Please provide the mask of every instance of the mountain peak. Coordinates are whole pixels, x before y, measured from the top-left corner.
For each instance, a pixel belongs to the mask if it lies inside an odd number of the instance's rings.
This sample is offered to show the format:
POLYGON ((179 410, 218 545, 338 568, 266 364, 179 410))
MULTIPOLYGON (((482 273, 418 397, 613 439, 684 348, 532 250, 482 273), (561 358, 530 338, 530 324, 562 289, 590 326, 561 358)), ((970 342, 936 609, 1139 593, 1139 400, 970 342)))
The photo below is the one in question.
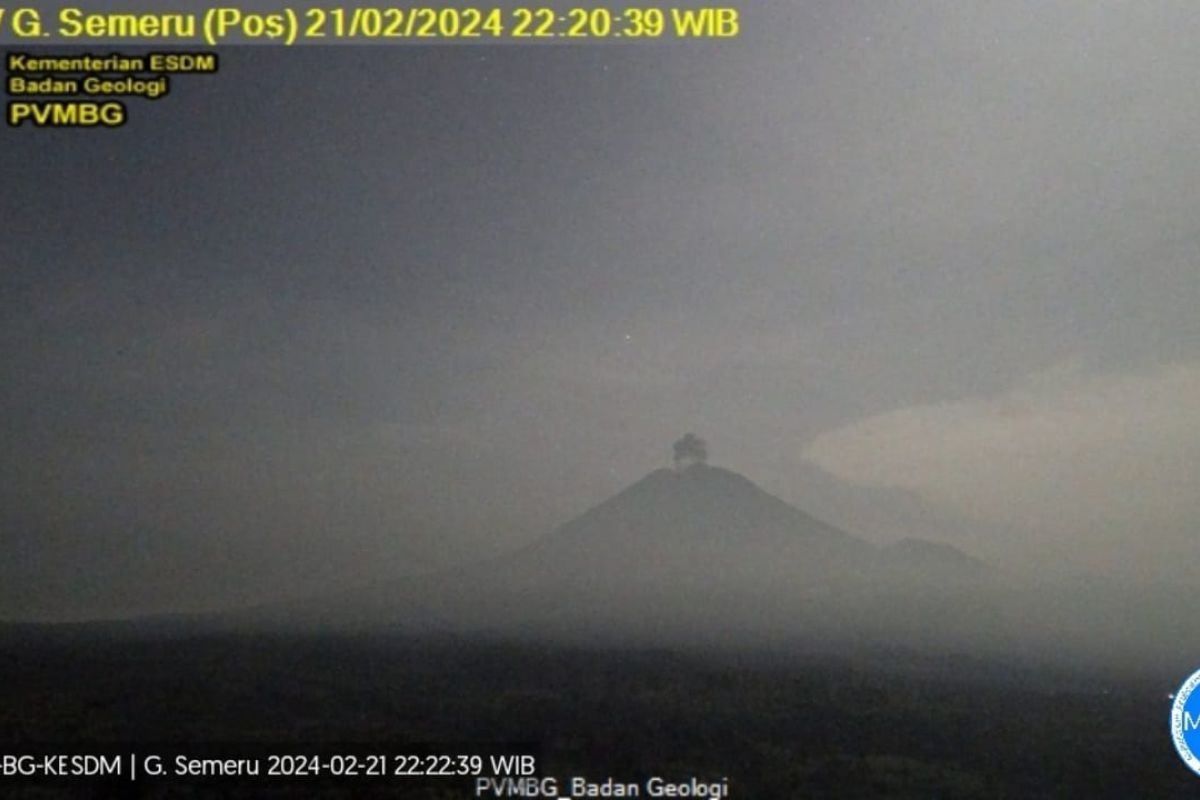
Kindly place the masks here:
POLYGON ((562 527, 551 538, 586 538, 591 540, 621 538, 691 541, 723 541, 730 544, 755 542, 841 539, 852 540, 852 536, 814 518, 765 491, 739 473, 700 462, 670 468, 657 469, 562 527))

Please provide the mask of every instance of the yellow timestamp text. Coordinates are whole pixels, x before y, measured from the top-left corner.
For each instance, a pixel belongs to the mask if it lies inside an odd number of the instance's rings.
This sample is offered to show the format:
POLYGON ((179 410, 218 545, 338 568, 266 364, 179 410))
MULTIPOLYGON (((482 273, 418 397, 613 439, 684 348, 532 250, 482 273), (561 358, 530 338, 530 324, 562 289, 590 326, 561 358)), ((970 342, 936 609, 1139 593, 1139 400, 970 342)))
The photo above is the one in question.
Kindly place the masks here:
POLYGON ((505 40, 512 41, 610 39, 729 39, 740 35, 743 21, 741 9, 729 6, 678 7, 658 6, 634 7, 520 7, 510 8, 469 6, 410 7, 390 6, 281 6, 271 9, 216 5, 198 11, 144 12, 103 12, 75 7, 62 8, 53 20, 36 7, 0 8, 0 42, 37 39, 41 43, 205 43, 209 45, 246 43, 295 44, 401 40, 505 40))

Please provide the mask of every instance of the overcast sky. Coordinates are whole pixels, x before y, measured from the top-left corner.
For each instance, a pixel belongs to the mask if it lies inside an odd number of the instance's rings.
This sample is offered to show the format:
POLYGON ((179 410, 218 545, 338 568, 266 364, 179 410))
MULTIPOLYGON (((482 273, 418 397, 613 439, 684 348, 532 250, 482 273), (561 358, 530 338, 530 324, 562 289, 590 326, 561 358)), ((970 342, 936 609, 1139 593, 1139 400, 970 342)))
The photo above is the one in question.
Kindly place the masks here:
POLYGON ((1090 569, 1158 577, 1200 572, 1200 222, 1200 15, 1187 2, 802 2, 755 3, 740 39, 719 43, 651 46, 229 49, 216 76, 180 78, 164 101, 132 104, 129 125, 115 132, 0 130, 0 527, 0 615, 53 617, 226 606, 429 565, 530 540, 663 464, 685 429, 707 437, 713 458, 793 502, 814 494, 810 475, 838 481, 883 520, 891 497, 908 496, 944 523, 938 538, 978 547, 979 531, 1001 531, 983 550, 1033 562, 1050 552, 1090 569))

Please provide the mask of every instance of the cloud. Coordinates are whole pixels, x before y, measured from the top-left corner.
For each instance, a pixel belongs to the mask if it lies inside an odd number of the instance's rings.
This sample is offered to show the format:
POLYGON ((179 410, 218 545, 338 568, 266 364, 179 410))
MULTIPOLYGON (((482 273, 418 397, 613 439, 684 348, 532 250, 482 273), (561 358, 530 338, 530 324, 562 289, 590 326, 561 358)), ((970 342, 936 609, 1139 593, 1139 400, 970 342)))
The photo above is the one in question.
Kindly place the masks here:
POLYGON ((841 478, 860 485, 906 489, 976 519, 1022 528, 1073 547, 1082 560, 1094 564, 1135 563, 1146 568, 1195 550, 1200 504, 1193 481, 1200 472, 1200 364, 1181 363, 1138 372, 1095 374, 1071 364, 1029 376, 1002 394, 959 402, 914 406, 870 417, 818 436, 803 452, 805 458, 841 478))

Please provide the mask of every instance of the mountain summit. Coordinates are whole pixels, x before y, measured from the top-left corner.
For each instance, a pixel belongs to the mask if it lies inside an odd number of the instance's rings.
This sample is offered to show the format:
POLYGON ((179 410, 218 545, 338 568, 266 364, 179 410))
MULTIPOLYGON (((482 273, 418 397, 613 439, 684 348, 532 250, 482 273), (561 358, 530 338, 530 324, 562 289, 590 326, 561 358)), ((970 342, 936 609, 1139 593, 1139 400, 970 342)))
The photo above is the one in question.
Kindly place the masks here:
POLYGON ((557 536, 599 535, 616 528, 640 531, 647 536, 668 537, 689 540, 734 540, 743 543, 777 541, 782 544, 794 543, 789 537, 816 540, 850 538, 847 534, 810 516, 768 493, 738 473, 702 464, 694 464, 683 469, 655 471, 558 530, 557 536))
POLYGON ((625 592, 652 586, 665 587, 682 581, 718 587, 745 580, 759 585, 773 574, 789 583, 816 579, 836 558, 839 562, 874 549, 870 545, 808 515, 768 493, 738 473, 697 463, 677 470, 657 470, 512 557, 523 569, 578 580, 595 591, 625 592))

